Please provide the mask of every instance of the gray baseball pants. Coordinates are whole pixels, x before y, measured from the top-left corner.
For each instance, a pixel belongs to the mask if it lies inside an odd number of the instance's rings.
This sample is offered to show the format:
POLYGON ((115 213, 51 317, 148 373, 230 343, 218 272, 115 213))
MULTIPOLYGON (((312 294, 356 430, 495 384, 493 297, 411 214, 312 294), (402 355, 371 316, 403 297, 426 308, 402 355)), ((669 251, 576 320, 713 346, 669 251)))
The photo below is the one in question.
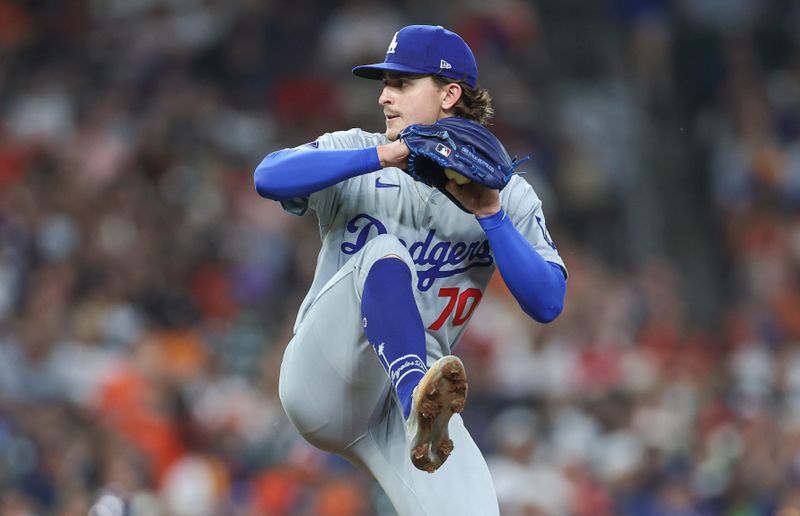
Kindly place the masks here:
MULTIPOLYGON (((320 449, 340 455, 375 478, 382 487, 400 516, 468 516, 491 516, 499 514, 495 490, 484 458, 465 427, 460 416, 456 414, 450 421, 449 432, 455 446, 453 454, 441 468, 432 474, 417 470, 411 462, 403 415, 386 373, 361 327, 360 304, 364 283, 371 266, 378 260, 394 254, 406 262, 412 272, 412 283, 416 284, 415 266, 409 253, 395 236, 380 235, 369 242, 336 273, 320 292, 303 318, 285 352, 280 373, 279 394, 283 407, 292 423, 307 441, 320 449)), ((432 339, 428 339, 428 365, 441 356, 441 347, 432 339)))

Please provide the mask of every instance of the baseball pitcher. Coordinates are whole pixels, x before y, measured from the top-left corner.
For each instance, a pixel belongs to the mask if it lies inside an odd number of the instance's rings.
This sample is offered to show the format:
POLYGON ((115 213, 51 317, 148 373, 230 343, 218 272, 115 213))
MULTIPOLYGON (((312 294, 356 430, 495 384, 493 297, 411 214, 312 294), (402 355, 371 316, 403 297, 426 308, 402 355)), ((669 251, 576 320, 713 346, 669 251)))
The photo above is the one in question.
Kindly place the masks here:
POLYGON ((567 271, 546 228, 541 202, 530 185, 513 172, 523 160, 512 159, 495 136, 482 125, 492 116, 491 97, 479 84, 474 54, 460 36, 439 26, 413 25, 399 30, 391 40, 383 62, 353 68, 354 75, 384 82, 378 101, 385 115, 386 131, 382 134, 356 129, 325 134, 307 144, 270 153, 255 170, 255 187, 260 196, 281 202, 286 211, 302 216, 310 207, 318 218, 322 243, 313 283, 299 310, 291 342, 287 346, 281 368, 279 395, 288 417, 306 440, 324 450, 341 455, 377 479, 400 515, 497 515, 498 503, 486 463, 460 418, 467 396, 467 379, 463 364, 452 352, 497 268, 523 311, 543 324, 556 318, 563 308, 567 271))

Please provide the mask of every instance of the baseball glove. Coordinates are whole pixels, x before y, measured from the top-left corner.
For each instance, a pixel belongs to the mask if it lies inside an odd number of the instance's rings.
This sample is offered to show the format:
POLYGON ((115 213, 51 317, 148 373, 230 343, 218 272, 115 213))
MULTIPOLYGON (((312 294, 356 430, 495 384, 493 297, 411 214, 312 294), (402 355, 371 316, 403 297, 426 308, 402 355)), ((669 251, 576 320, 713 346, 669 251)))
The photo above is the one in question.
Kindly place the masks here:
POLYGON ((468 212, 444 187, 452 177, 459 185, 472 181, 489 188, 502 190, 509 181, 517 166, 530 158, 511 158, 499 140, 486 128, 474 121, 459 117, 446 117, 430 125, 413 124, 404 129, 399 137, 409 149, 407 172, 416 180, 438 189, 455 203, 461 209, 468 212))

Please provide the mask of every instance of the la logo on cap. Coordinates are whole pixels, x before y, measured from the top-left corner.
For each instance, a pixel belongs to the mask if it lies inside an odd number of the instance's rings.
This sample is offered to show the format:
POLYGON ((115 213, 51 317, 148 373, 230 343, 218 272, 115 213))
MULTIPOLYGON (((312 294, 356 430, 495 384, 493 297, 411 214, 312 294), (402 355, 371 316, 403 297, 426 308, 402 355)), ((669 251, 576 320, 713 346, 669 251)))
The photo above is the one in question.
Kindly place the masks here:
POLYGON ((398 33, 396 32, 393 37, 388 48, 387 53, 387 54, 391 54, 395 53, 395 50, 397 46, 397 35, 398 33))

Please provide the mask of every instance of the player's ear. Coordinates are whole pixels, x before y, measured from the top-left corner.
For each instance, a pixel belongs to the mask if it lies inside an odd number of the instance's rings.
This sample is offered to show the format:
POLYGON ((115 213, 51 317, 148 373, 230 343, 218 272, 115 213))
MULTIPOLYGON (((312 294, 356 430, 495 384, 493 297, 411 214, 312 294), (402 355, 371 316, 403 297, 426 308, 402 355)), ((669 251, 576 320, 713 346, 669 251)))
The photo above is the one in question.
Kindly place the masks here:
POLYGON ((455 82, 452 82, 442 86, 442 109, 447 110, 452 109, 458 102, 463 92, 461 85, 455 82))

